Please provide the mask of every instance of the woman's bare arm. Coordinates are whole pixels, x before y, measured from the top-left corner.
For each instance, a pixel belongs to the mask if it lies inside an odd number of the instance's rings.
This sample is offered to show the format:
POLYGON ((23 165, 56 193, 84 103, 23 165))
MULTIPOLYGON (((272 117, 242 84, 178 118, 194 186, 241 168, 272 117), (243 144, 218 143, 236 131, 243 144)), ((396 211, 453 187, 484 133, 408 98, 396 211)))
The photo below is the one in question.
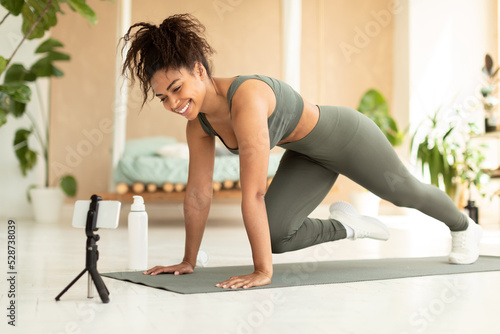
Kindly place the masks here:
POLYGON ((185 251, 183 260, 181 264, 170 266, 157 266, 144 273, 154 275, 161 273, 168 273, 181 274, 192 273, 196 264, 196 259, 202 239, 207 220, 212 197, 212 185, 215 150, 215 145, 214 138, 204 133, 197 119, 188 122, 186 133, 189 150, 189 174, 184 203, 184 215, 186 235, 185 242, 185 251))
POLYGON ((213 176, 215 153, 215 142, 214 137, 206 134, 200 126, 198 119, 189 122, 187 128, 187 139, 189 147, 189 174, 184 203, 184 214, 186 233, 186 237, 184 261, 188 262, 195 265, 198 252, 202 239, 211 203, 213 191, 213 176))
POLYGON ((268 85, 259 81, 248 81, 241 85, 233 97, 232 108, 232 118, 233 128, 237 139, 240 159, 240 177, 242 193, 242 212, 244 223, 251 246, 254 265, 254 274, 232 277, 228 280, 220 283, 216 286, 233 288, 257 286, 269 284, 273 273, 271 243, 266 209, 264 197, 266 190, 266 186, 270 147, 267 118, 270 107, 276 100, 268 85))

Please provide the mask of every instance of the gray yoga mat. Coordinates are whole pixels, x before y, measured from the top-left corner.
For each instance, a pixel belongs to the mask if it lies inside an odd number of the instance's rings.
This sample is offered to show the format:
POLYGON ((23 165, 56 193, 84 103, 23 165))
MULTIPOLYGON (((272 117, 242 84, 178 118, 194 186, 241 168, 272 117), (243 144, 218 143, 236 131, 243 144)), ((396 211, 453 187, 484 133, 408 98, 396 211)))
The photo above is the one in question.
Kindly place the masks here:
MULTIPOLYGON (((248 289, 287 287, 306 285, 328 284, 391 279, 424 276, 455 274, 477 272, 500 271, 500 257, 486 256, 482 256, 472 265, 455 265, 447 263, 447 257, 403 258, 317 262, 274 264, 274 274, 270 285, 248 289)), ((251 273, 254 266, 229 266, 227 267, 214 267, 196 268, 193 274, 175 276, 171 274, 162 274, 155 276, 144 275, 140 272, 119 272, 100 274, 103 276, 184 294, 188 294, 229 291, 241 291, 242 289, 235 290, 218 288, 213 285, 217 283, 228 279, 232 276, 251 273)))

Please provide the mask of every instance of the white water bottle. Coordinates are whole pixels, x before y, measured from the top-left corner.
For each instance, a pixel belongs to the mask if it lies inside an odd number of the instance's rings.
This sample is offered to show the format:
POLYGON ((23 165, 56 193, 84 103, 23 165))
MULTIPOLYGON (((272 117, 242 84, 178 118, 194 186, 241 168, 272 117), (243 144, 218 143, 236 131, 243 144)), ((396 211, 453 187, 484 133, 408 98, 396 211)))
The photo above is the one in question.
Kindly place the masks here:
POLYGON ((140 196, 133 196, 134 200, 133 204, 131 206, 131 210, 128 216, 129 251, 129 269, 136 270, 147 270, 148 254, 148 216, 145 210, 145 206, 143 198, 140 196))

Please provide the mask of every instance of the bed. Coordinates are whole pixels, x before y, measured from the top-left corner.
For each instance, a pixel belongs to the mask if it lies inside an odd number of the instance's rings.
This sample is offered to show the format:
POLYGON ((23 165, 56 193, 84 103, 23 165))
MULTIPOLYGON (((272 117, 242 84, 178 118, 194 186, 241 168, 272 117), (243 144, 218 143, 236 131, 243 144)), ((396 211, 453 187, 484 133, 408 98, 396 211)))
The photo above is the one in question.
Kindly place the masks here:
MULTIPOLYGON (((187 182, 188 174, 189 154, 187 144, 179 142, 174 138, 158 136, 127 140, 125 144, 124 152, 115 169, 113 177, 117 185, 116 190, 117 194, 127 197, 126 195, 155 193, 152 197, 180 197, 174 193, 182 193, 187 182)), ((239 195, 239 156, 231 153, 224 147, 217 145, 214 167, 213 180, 213 187, 215 192, 231 190, 231 197, 239 195)), ((283 152, 270 153, 268 172, 268 179, 271 180, 277 169, 283 152)), ((228 195, 229 193, 219 195, 228 195)))

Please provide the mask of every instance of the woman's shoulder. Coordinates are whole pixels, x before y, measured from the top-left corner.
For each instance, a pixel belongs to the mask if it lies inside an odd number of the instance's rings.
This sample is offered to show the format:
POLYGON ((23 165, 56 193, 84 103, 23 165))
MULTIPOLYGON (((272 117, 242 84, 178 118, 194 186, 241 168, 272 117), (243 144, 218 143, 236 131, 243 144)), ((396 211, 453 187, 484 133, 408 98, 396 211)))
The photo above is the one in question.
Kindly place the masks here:
POLYGON ((255 74, 251 76, 240 76, 236 78, 230 86, 227 92, 227 99, 230 111, 231 112, 237 109, 260 108, 258 109, 266 110, 268 116, 272 113, 276 105, 276 96, 274 88, 270 82, 262 80, 262 76, 257 77, 255 74))
POLYGON ((255 75, 241 75, 234 77, 231 83, 228 88, 227 93, 227 98, 230 104, 233 97, 238 90, 238 95, 254 94, 260 92, 269 90, 269 87, 274 92, 275 88, 275 84, 277 80, 268 76, 253 74, 255 75))
POLYGON ((240 85, 244 82, 251 80, 263 81, 267 83, 276 82, 274 81, 279 81, 279 80, 269 76, 258 74, 253 74, 249 75, 239 75, 234 77, 233 84, 238 84, 240 85))

